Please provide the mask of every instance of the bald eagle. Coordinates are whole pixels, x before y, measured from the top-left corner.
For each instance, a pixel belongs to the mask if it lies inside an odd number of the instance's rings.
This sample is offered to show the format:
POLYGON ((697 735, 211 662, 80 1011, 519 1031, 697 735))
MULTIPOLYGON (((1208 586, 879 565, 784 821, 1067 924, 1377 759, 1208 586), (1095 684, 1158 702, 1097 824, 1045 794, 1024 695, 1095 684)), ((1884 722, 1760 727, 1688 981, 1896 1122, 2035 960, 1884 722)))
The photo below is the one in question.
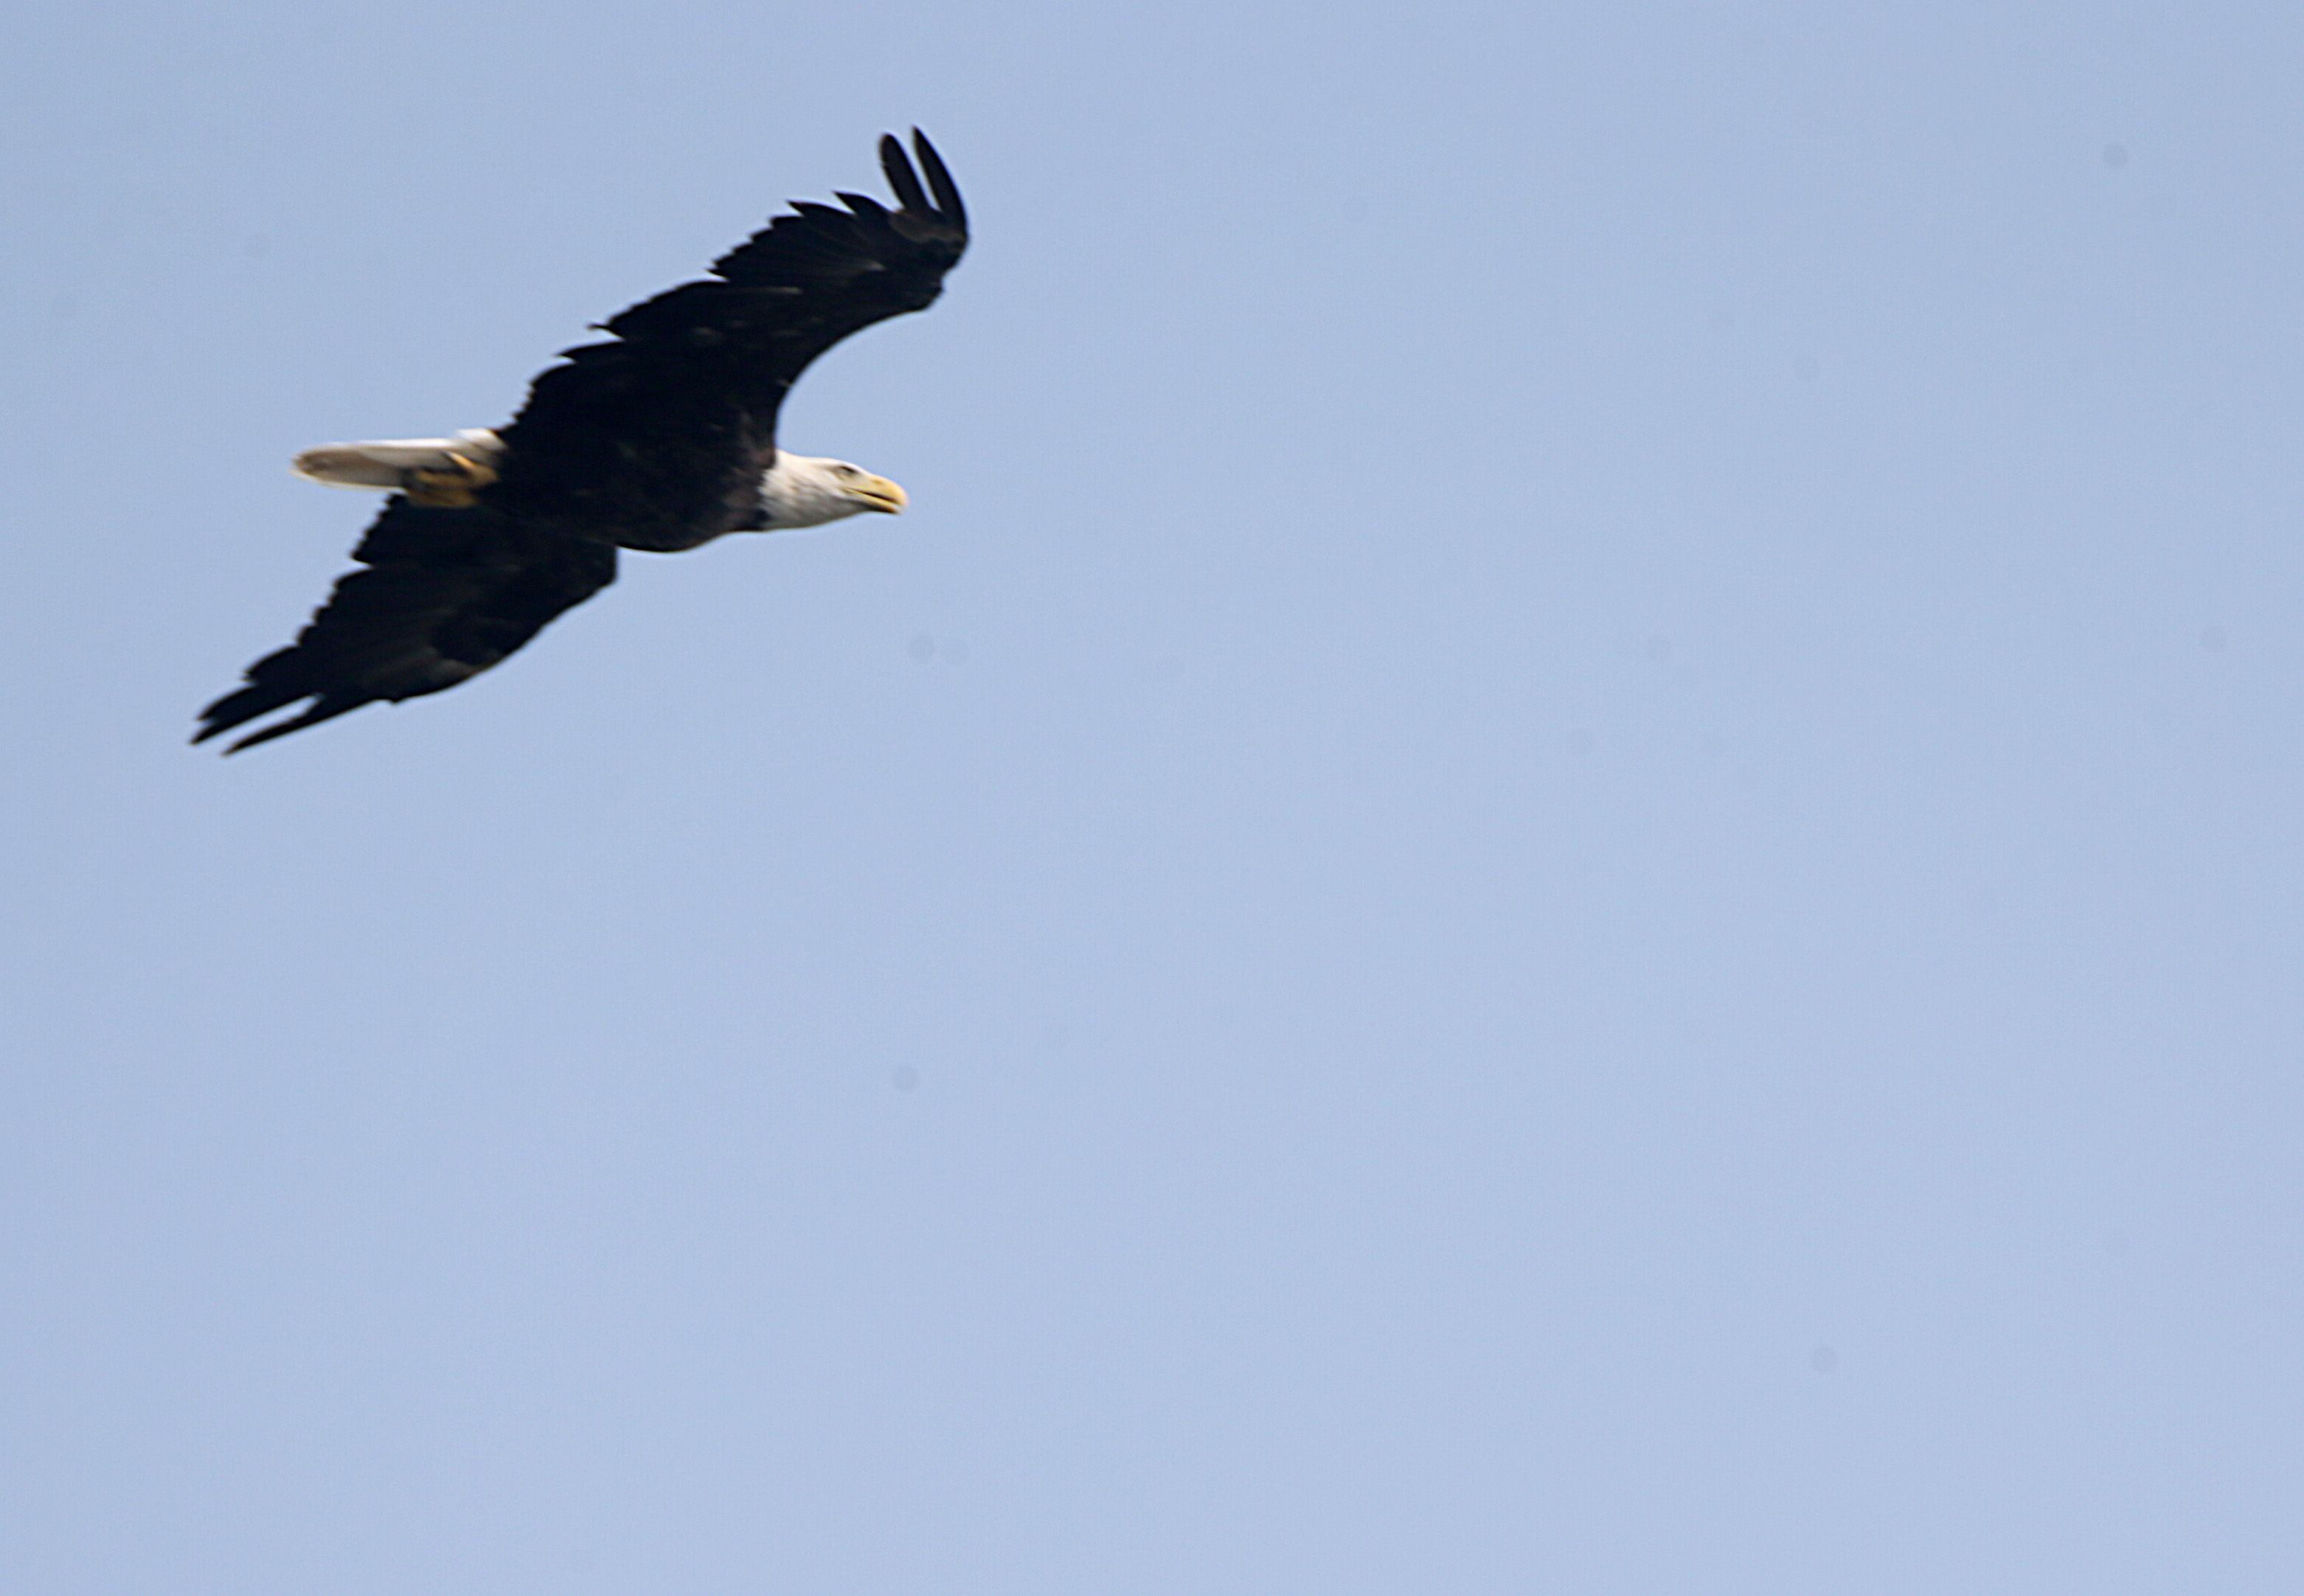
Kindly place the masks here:
POLYGON ((329 446, 299 455, 295 469, 323 483, 393 492, 352 556, 362 567, 343 576, 292 645, 255 662, 241 686, 205 709, 195 743, 306 700, 309 708, 233 743, 233 752, 375 703, 444 692, 500 663, 555 617, 614 581, 619 549, 689 550, 727 534, 817 525, 863 512, 901 512, 907 497, 897 484, 845 462, 781 452, 775 437, 780 403, 806 367, 841 339, 886 318, 928 307, 968 242, 963 202, 936 149, 914 129, 918 169, 893 135, 881 139, 879 157, 899 208, 843 191, 841 207, 801 201, 711 267, 711 277, 678 285, 600 324, 609 339, 570 350, 533 382, 525 404, 506 427, 441 437, 329 446))

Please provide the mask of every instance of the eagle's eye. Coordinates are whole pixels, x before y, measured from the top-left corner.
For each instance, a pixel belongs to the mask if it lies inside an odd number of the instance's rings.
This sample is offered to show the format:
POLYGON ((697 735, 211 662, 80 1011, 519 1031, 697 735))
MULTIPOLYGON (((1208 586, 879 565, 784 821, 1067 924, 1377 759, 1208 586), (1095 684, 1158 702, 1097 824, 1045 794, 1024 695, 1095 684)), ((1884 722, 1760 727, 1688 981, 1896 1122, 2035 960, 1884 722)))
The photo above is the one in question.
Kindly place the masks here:
POLYGON ((843 478, 853 478, 860 474, 854 466, 844 464, 834 465, 834 471, 835 474, 843 478))

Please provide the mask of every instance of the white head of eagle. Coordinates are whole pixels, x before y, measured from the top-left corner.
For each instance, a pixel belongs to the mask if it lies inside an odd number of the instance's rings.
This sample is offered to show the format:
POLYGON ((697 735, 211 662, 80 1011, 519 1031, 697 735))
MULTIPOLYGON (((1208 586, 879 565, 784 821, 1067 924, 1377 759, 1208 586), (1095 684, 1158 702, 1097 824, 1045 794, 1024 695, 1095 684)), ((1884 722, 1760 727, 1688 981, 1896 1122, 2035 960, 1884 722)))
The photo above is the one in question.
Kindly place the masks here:
POLYGON ((316 448, 296 457, 299 472, 327 484, 392 493, 353 554, 356 564, 292 643, 249 666, 243 685, 205 709, 196 743, 309 700, 305 709, 233 743, 233 752, 378 701, 397 701, 451 688, 501 662, 558 615, 614 582, 619 549, 679 552, 733 533, 820 525, 866 512, 898 514, 908 502, 899 485, 844 461, 786 454, 775 445, 777 414, 786 392, 816 358, 855 331, 933 304, 969 242, 961 196, 935 149, 915 128, 910 155, 893 135, 881 139, 880 162, 898 204, 841 191, 839 206, 801 201, 713 265, 708 275, 631 307, 600 326, 605 340, 572 349, 537 378, 520 412, 502 429, 316 448))
POLYGON ((820 525, 866 512, 897 514, 904 510, 909 499, 901 485, 844 461, 780 453, 774 465, 762 477, 759 486, 761 520, 757 531, 770 531, 820 525))

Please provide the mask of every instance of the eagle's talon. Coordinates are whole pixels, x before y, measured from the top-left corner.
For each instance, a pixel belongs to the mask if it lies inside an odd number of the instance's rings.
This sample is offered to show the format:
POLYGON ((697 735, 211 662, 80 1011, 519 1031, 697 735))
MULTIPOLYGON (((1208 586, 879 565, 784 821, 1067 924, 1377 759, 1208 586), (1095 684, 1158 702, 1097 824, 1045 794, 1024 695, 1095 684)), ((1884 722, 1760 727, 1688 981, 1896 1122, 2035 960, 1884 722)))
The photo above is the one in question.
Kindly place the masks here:
POLYGON ((405 473, 402 490, 412 502, 431 507, 468 508, 476 504, 478 494, 497 480, 498 473, 490 466, 466 454, 452 451, 446 454, 450 464, 439 468, 414 467, 405 473))

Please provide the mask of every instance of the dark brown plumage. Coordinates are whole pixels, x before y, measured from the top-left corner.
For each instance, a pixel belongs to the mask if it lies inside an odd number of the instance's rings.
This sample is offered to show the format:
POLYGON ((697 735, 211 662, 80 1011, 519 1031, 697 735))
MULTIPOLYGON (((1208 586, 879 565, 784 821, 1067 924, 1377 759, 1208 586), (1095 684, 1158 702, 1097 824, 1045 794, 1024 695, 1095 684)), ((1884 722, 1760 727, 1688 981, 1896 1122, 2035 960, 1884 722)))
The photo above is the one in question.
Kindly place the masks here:
POLYGON ((689 548, 760 522, 759 479, 775 461, 776 414, 785 394, 814 359, 844 337, 885 318, 928 307, 967 245, 966 212, 936 149, 915 130, 918 174, 895 138, 882 138, 880 158, 900 208, 843 192, 843 208, 801 202, 713 265, 711 278, 685 284, 626 310, 601 327, 610 339, 572 349, 535 379, 521 412, 503 429, 496 478, 454 509, 393 496, 352 556, 364 568, 345 575, 293 644, 250 666, 244 686, 208 706, 196 743, 306 699, 304 711, 233 743, 233 752, 379 700, 400 700, 450 688, 502 660, 556 616, 614 581, 617 548, 665 551, 689 548))

